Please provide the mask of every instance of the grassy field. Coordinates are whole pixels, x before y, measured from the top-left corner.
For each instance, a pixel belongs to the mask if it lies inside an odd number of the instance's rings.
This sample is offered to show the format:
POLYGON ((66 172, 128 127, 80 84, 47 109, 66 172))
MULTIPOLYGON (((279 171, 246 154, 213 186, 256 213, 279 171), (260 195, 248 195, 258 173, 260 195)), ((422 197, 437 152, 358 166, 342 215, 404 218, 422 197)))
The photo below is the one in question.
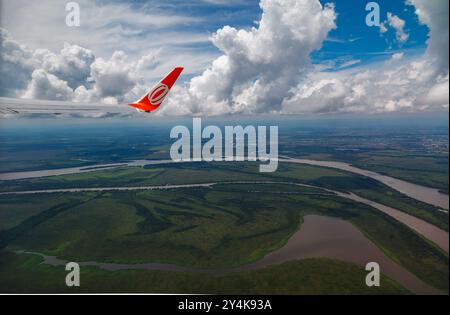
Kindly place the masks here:
POLYGON ((142 293, 170 293, 199 294, 329 294, 410 294, 397 283, 383 276, 380 287, 369 288, 364 283, 366 272, 360 267, 350 264, 336 261, 320 259, 312 259, 290 262, 265 268, 261 270, 235 273, 224 275, 215 275, 171 272, 167 271, 106 271, 96 268, 86 267, 81 269, 81 286, 77 288, 68 288, 64 282, 66 272, 63 267, 54 267, 40 264, 41 260, 38 256, 24 255, 18 255, 0 250, 0 293, 22 293, 26 292, 47 293, 94 293, 98 292, 119 293, 123 292, 142 293))
MULTIPOLYGON (((149 262, 172 263, 185 266, 208 267, 230 267, 256 261, 269 252, 281 247, 299 227, 304 215, 317 214, 342 218, 351 222, 393 259, 425 281, 443 290, 448 290, 448 257, 438 249, 404 226, 374 209, 312 189, 279 185, 275 185, 272 193, 267 185, 244 185, 238 186, 220 185, 210 189, 184 189, 165 191, 59 194, 21 196, 21 202, 15 197, 1 198, 0 209, 4 218, 17 222, 13 211, 21 208, 21 204, 42 206, 42 211, 22 218, 22 222, 0 232, 1 245, 11 250, 18 249, 41 252, 76 261, 101 261, 130 263, 149 262)), ((12 223, 5 222, 4 226, 12 226, 12 223)))

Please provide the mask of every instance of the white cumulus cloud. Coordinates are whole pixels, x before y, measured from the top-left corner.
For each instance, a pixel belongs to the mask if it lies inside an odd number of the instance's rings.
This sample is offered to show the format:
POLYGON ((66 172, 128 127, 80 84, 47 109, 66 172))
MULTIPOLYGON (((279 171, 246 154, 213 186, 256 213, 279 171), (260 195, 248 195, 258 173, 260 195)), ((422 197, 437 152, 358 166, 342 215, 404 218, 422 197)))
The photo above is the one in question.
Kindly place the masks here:
POLYGON ((144 82, 142 73, 147 69, 155 64, 158 51, 144 55, 136 61, 130 60, 123 51, 115 51, 109 59, 99 58, 94 55, 92 51, 77 45, 66 43, 60 51, 55 53, 47 49, 40 49, 32 50, 14 40, 6 30, 0 28, 1 42, 2 48, 0 52, 0 96, 15 97, 33 99, 70 101, 79 102, 102 102, 108 104, 134 100, 143 94, 148 87, 148 82, 144 82))
POLYGON ((32 57, 32 52, 18 42, 13 39, 7 30, 0 28, 0 95, 2 96, 17 97, 16 91, 18 90, 26 88, 31 77, 32 72, 35 68, 34 61, 32 57))
POLYGON ((68 86, 67 82, 60 79, 54 75, 49 73, 42 69, 38 69, 33 71, 32 75, 32 79, 28 86, 26 91, 23 96, 25 98, 32 99, 55 100, 69 100, 72 98, 73 90, 68 86))
POLYGON ((395 15, 388 11, 387 16, 387 22, 385 23, 388 23, 390 27, 394 28, 394 29, 396 33, 396 37, 399 42, 405 42, 409 39, 409 35, 405 30, 405 24, 406 24, 404 20, 395 15))
POLYGON ((435 69, 442 75, 448 74, 449 64, 449 0, 407 0, 411 5, 415 6, 416 13, 423 24, 427 25, 430 30, 427 50, 428 56, 435 64, 435 69))
POLYGON ((335 21, 336 17, 334 7, 331 3, 323 7, 318 0, 261 0, 262 17, 257 26, 247 30, 226 26, 218 30, 212 37, 212 43, 224 54, 212 62, 211 66, 199 76, 193 78, 190 82, 188 90, 183 93, 184 102, 179 102, 178 98, 174 97, 170 98, 169 105, 163 112, 167 113, 189 112, 196 113, 229 113, 277 111, 281 109, 282 100, 289 95, 291 88, 296 86, 302 78, 311 68, 310 55, 313 51, 319 49, 326 38, 329 31, 336 27, 335 21))
POLYGON ((37 49, 33 54, 33 59, 34 57, 39 65, 47 72, 56 76, 62 80, 66 81, 70 87, 74 89, 85 83, 90 74, 90 68, 95 59, 93 52, 77 45, 70 45, 69 43, 65 43, 63 49, 58 53, 54 53, 46 49, 37 49))

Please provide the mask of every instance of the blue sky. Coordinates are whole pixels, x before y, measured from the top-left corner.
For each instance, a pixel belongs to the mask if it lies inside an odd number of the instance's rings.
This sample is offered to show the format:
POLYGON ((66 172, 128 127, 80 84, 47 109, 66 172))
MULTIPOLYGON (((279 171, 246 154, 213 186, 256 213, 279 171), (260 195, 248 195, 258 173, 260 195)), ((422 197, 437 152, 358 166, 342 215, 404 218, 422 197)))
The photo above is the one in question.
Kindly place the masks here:
MULTIPOLYGON (((331 31, 321 50, 312 54, 314 64, 329 60, 337 60, 336 66, 339 67, 344 63, 350 60, 361 60, 360 65, 371 62, 389 59, 391 54, 401 51, 407 56, 412 56, 423 53, 426 48, 426 41, 428 37, 428 27, 420 23, 413 7, 400 0, 382 0, 376 1, 380 6, 381 21, 385 21, 389 11, 405 21, 406 25, 405 29, 410 37, 405 43, 399 43, 395 37, 395 30, 391 29, 381 37, 379 27, 368 27, 364 21, 368 13, 365 8, 370 1, 364 0, 339 0, 335 1, 319 0, 324 5, 330 2, 334 3, 338 14, 337 21, 337 28, 331 31)), ((258 0, 248 0, 246 1, 220 1, 216 2, 194 1, 189 4, 184 1, 168 1, 172 3, 162 6, 174 10, 179 13, 183 13, 199 17, 209 17, 204 24, 191 26, 193 30, 211 33, 225 25, 229 25, 238 28, 249 28, 255 26, 255 21, 260 20, 261 14, 258 0)), ((217 49, 212 45, 204 45, 212 49, 217 49)))
MULTIPOLYGON (((420 23, 416 14, 414 6, 408 5, 403 0, 381 0, 375 1, 380 5, 381 21, 385 21, 389 11, 404 20, 406 24, 405 30, 410 37, 405 43, 401 43, 396 40, 395 32, 392 28, 386 33, 381 36, 379 27, 368 27, 364 21, 368 13, 365 9, 367 3, 372 2, 367 0, 337 0, 333 1, 319 0, 324 5, 330 2, 334 3, 338 14, 337 21, 337 28, 330 32, 328 38, 323 44, 322 49, 312 54, 313 62, 318 63, 333 60, 337 69, 350 60, 360 60, 359 66, 372 62, 389 59, 392 54, 400 51, 405 53, 406 57, 421 54, 425 51, 428 34, 428 27, 420 23)), ((256 22, 260 19, 262 13, 259 6, 259 0, 225 1, 218 0, 204 1, 200 0, 188 1, 181 0, 157 1, 138 0, 132 5, 138 9, 149 5, 160 10, 202 19, 202 23, 195 23, 187 26, 183 25, 173 28, 180 31, 187 31, 211 34, 225 25, 229 25, 233 27, 247 29, 257 26, 256 22)), ((196 48, 218 52, 216 47, 208 42, 182 45, 185 49, 196 48)), ((119 0, 112 1, 100 1, 99 3, 113 2, 117 3, 124 2, 119 0)))
MULTIPOLYGON (((405 43, 401 43, 396 40, 395 31, 391 27, 386 34, 381 35, 379 27, 368 27, 364 21, 368 13, 365 9, 367 3, 372 2, 367 0, 337 0, 333 1, 319 0, 324 5, 330 2, 335 3, 337 14, 337 28, 330 32, 328 38, 323 44, 323 48, 312 54, 313 62, 318 63, 331 60, 336 61, 336 67, 340 69, 343 64, 351 60, 360 60, 359 66, 372 62, 389 59, 391 55, 399 51, 404 52, 406 57, 421 54, 425 51, 428 34, 428 27, 420 23, 413 6, 399 0, 376 0, 380 7, 381 22, 385 21, 389 11, 404 20, 406 24, 405 30, 410 37, 405 43)), ((259 6, 259 0, 225 1, 218 0, 204 1, 200 0, 188 1, 179 0, 159 1, 149 1, 142 0, 134 2, 133 7, 140 8, 150 5, 159 10, 173 12, 177 14, 186 15, 202 19, 202 23, 196 23, 187 26, 183 25, 173 28, 182 31, 188 31, 211 34, 225 25, 229 25, 239 29, 247 29, 257 26, 256 22, 260 19, 262 13, 259 6)), ((182 46, 188 49, 194 47, 217 52, 217 48, 209 42, 182 46)), ((112 2, 122 2, 118 0, 112 2)), ((110 1, 100 1, 105 3, 110 1)))
MULTIPOLYGON (((376 2, 380 5, 381 17, 381 21, 386 20, 388 11, 405 20, 406 25, 405 29, 410 37, 405 43, 399 43, 395 37, 395 31, 391 29, 381 37, 379 28, 375 27, 368 27, 365 22, 365 18, 368 13, 365 9, 366 4, 370 1, 360 0, 354 1, 335 1, 337 13, 338 11, 337 25, 337 29, 331 31, 329 35, 329 40, 325 41, 322 49, 318 52, 314 54, 315 61, 318 62, 328 59, 341 58, 348 58, 357 59, 362 61, 361 65, 367 62, 377 61, 390 58, 390 54, 400 51, 404 51, 406 56, 421 54, 426 48, 426 44, 428 29, 426 25, 421 24, 418 20, 414 7, 410 5, 405 5, 404 1, 381 0, 376 2)), ((322 4, 327 2, 321 0, 322 4)))

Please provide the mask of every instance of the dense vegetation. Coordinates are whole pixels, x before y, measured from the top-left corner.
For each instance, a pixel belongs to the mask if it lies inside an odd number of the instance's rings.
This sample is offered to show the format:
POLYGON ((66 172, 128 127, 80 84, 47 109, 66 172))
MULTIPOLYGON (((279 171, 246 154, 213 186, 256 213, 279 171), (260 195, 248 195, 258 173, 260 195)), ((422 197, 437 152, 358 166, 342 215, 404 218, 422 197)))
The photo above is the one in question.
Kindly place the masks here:
POLYGON ((62 280, 66 274, 64 267, 54 267, 40 264, 40 258, 36 256, 14 254, 0 251, 0 293, 22 292, 53 293, 75 293, 79 292, 90 293, 102 292, 117 293, 127 292, 138 293, 162 293, 209 294, 410 294, 397 283, 383 276, 381 280, 382 286, 369 288, 364 283, 366 272, 360 267, 342 262, 320 259, 312 259, 290 262, 257 270, 224 275, 215 275, 161 271, 104 271, 96 268, 86 267, 81 269, 81 286, 77 288, 68 288, 62 280))
POLYGON ((154 166, 138 167, 129 167, 85 173, 35 179, 4 182, 0 187, 0 191, 10 191, 89 187, 105 187, 155 185, 201 183, 214 182, 241 181, 284 181, 308 184, 339 191, 350 191, 374 201, 387 205, 415 216, 448 231, 448 214, 442 212, 432 206, 403 195, 373 179, 337 170, 311 166, 286 163, 281 163, 276 173, 259 173, 257 163, 222 163, 204 163, 170 164, 154 166))
POLYGON ((100 193, 50 194, 45 197, 34 195, 3 198, 1 208, 4 220, 15 220, 14 209, 33 208, 42 202, 42 211, 21 219, 21 223, 0 232, 0 240, 10 249, 23 249, 40 252, 77 261, 99 261, 132 263, 149 262, 171 263, 186 266, 209 267, 224 267, 235 266, 256 261, 269 252, 281 247, 298 228, 304 215, 317 214, 342 218, 351 222, 393 259, 425 281, 441 289, 448 290, 448 257, 437 248, 400 223, 372 208, 324 193, 316 189, 288 186, 276 185, 271 193, 266 185, 221 185, 213 188, 177 189, 179 190, 100 193))

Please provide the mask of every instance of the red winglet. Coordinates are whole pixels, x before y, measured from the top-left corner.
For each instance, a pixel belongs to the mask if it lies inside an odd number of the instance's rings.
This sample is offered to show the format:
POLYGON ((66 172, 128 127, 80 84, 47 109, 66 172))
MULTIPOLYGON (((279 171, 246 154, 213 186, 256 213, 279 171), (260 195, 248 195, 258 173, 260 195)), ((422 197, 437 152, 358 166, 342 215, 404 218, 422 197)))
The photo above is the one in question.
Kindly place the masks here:
POLYGON ((152 89, 139 100, 134 103, 128 105, 143 111, 147 112, 151 112, 157 109, 162 103, 182 72, 184 68, 180 67, 176 67, 163 79, 152 89))

